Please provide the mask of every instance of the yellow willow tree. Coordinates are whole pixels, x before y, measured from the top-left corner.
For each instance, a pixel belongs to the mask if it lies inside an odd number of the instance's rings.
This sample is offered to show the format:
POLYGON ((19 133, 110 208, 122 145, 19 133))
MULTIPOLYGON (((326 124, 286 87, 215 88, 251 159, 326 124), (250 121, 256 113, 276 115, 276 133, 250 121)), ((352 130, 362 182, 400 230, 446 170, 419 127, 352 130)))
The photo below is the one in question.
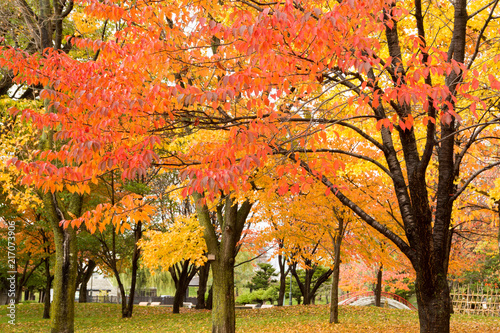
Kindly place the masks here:
MULTIPOLYGON (((86 13, 124 25, 107 42, 81 39, 75 45, 91 54, 99 53, 97 60, 70 59, 60 52, 47 52, 45 57, 32 56, 7 47, 1 50, 0 64, 17 74, 15 80, 46 85, 41 97, 50 99, 58 112, 44 115, 29 110, 22 113, 41 127, 57 128, 64 144, 61 150, 49 152, 43 165, 18 163, 32 182, 47 189, 54 188, 64 180, 85 183, 107 169, 120 168, 124 179, 142 175, 151 163, 186 168, 184 175, 189 181, 188 193, 204 193, 211 199, 222 191, 228 207, 233 207, 231 194, 251 186, 253 170, 265 164, 271 155, 280 154, 290 161, 277 174, 300 173, 304 178, 290 187, 284 179, 279 185, 295 194, 310 184, 309 178, 318 179, 333 196, 396 246, 410 261, 415 270, 421 332, 449 332, 450 305, 447 278, 455 202, 467 187, 480 179, 484 171, 498 167, 500 163, 493 147, 498 144, 498 93, 500 83, 492 70, 498 68, 498 0, 441 2, 421 1, 352 0, 339 2, 322 0, 273 2, 239 1, 122 1, 118 3, 87 0, 86 13), (379 197, 394 196, 404 235, 395 232, 354 199, 334 175, 345 156, 369 162, 378 172, 366 175, 388 185, 389 192, 380 193, 379 197), (159 142, 167 142, 199 127, 216 133, 222 139, 207 146, 199 144, 181 153, 156 149, 159 142), (474 164, 466 161, 477 158, 469 153, 477 147, 483 147, 484 154, 474 164), (341 144, 349 136, 359 143, 347 151, 341 144), (110 151, 105 149, 110 142, 116 143, 110 151)), ((223 326, 214 325, 214 332, 234 332, 234 320, 223 326)), ((235 211, 227 209, 228 214, 235 217, 235 211)))

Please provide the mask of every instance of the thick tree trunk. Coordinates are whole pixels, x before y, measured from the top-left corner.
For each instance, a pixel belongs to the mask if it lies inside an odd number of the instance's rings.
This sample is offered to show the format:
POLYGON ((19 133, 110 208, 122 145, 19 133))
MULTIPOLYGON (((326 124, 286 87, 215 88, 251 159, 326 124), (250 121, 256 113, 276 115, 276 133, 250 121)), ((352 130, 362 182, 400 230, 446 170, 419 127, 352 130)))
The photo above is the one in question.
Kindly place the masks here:
POLYGON ((186 290, 186 286, 182 285, 177 288, 176 289, 174 296, 174 300, 172 313, 177 314, 181 313, 180 312, 180 308, 183 304, 186 290))
POLYGON ((383 267, 381 263, 377 272, 377 280, 374 291, 375 297, 375 306, 377 307, 381 307, 381 299, 382 283, 382 279, 383 267))
POLYGON ((87 303, 88 301, 88 290, 87 286, 88 280, 86 281, 82 281, 79 292, 79 303, 87 303))
POLYGON ((209 275, 210 266, 210 262, 207 261, 204 266, 200 267, 198 271, 199 280, 199 284, 197 294, 197 300, 196 309, 206 309, 205 296, 207 288, 207 284, 209 275))
POLYGON ((236 247, 237 243, 240 239, 247 218, 252 206, 250 202, 246 201, 239 205, 236 201, 235 203, 229 194, 221 200, 221 204, 217 206, 217 220, 213 221, 207 206, 198 204, 203 197, 196 193, 192 194, 197 202, 196 207, 200 223, 204 228, 204 238, 207 244, 208 254, 215 254, 215 260, 212 262, 213 286, 212 333, 235 333, 235 308, 234 285, 234 269, 235 257, 237 252, 236 247), (215 225, 216 223, 221 231, 219 236, 216 232, 215 225))
POLYGON ((230 254, 228 259, 227 255, 212 263, 213 285, 213 298, 212 321, 213 325, 212 329, 212 333, 235 333, 235 308, 234 285, 234 257, 230 254))
MULTIPOLYGON (((53 300, 51 308, 51 317, 52 321, 51 328, 51 333, 74 333, 74 305, 76 285, 77 269, 76 231, 70 226, 64 229, 58 225, 54 227, 54 233, 56 253, 56 260, 53 287, 53 300)), ((45 296, 50 298, 50 295, 45 296)))
POLYGON ((421 333, 449 333, 450 323, 450 299, 448 283, 445 275, 437 274, 434 276, 435 282, 427 281, 429 277, 428 275, 417 272, 417 277, 416 286, 418 310, 421 333), (435 286, 432 288, 428 288, 431 283, 435 286))
POLYGON ((311 304, 312 295, 311 291, 311 287, 312 277, 314 273, 314 269, 306 269, 305 272, 305 277, 304 286, 302 290, 303 294, 303 305, 307 305, 311 304))

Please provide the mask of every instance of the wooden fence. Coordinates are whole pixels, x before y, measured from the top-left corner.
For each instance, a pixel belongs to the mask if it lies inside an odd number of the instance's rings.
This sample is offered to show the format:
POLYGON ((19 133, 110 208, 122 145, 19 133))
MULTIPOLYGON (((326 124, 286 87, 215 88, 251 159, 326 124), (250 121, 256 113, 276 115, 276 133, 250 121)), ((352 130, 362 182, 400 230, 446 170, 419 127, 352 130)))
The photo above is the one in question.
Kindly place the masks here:
POLYGON ((463 288, 456 288, 451 290, 450 295, 452 301, 454 313, 490 316, 500 316, 500 293, 496 291, 474 291, 467 287, 463 288))

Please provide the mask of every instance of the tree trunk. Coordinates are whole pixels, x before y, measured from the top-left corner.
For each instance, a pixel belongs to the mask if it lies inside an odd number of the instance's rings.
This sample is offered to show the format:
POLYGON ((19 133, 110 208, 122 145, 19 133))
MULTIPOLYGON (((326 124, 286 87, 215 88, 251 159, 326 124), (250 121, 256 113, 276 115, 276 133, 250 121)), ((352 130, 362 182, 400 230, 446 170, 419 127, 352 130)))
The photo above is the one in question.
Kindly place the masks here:
POLYGON ((212 264, 213 286, 212 333, 235 333, 235 308, 234 285, 234 267, 236 252, 237 254, 236 246, 241 237, 244 226, 252 205, 249 201, 245 201, 240 205, 232 200, 231 195, 225 196, 217 207, 217 221, 213 221, 207 206, 199 204, 203 197, 197 193, 192 194, 197 202, 196 208, 200 225, 204 227, 204 238, 207 244, 208 254, 215 254, 215 259, 212 264), (215 224, 220 228, 220 236, 216 233, 215 224))
MULTIPOLYGON (((51 333, 74 333, 74 305, 76 285, 77 267, 76 232, 70 225, 65 229, 57 225, 54 229, 54 234, 56 253, 56 260, 53 287, 53 300, 51 308, 51 317, 52 321, 51 328, 51 333)), ((49 293, 46 297, 50 298, 49 293)))
POLYGON ((334 262, 331 293, 330 296, 331 300, 330 307, 330 323, 339 323, 338 314, 338 301, 340 269, 341 257, 341 245, 345 229, 344 228, 343 218, 338 218, 339 225, 337 234, 334 240, 334 262))
POLYGON ((204 266, 200 267, 198 271, 199 280, 199 284, 197 294, 197 300, 196 309, 204 309, 206 308, 205 301, 205 296, 207 288, 207 284, 209 275, 210 266, 210 262, 207 261, 204 266))
POLYGON ((87 286, 88 280, 86 281, 82 281, 81 285, 80 286, 79 299, 79 303, 87 303, 88 301, 88 290, 87 286))
POLYGON ((92 276, 94 270, 96 266, 96 264, 93 260, 89 260, 85 271, 82 277, 82 282, 81 280, 80 288, 79 303, 87 303, 88 299, 87 301, 88 290, 87 288, 88 282, 92 276))
POLYGON ((375 306, 377 307, 381 307, 381 298, 382 284, 382 280, 383 266, 381 263, 377 272, 377 281, 376 283, 374 292, 375 296, 375 306))
MULTIPOLYGON (((284 300, 286 292, 287 283, 286 282, 286 278, 289 271, 289 267, 285 272, 285 261, 282 255, 278 254, 279 273, 280 279, 279 291, 277 305, 279 306, 283 306, 284 304, 284 300)), ((282 242, 280 242, 280 249, 282 246, 282 242)))
POLYGON ((121 297, 121 308, 122 318, 127 318, 128 313, 127 308, 127 300, 123 283, 120 278, 119 273, 115 267, 114 272, 115 276, 117 281, 118 287, 120 291, 121 297))
POLYGON ((277 306, 283 306, 284 304, 284 303, 286 292, 287 283, 286 278, 287 276, 281 273, 281 270, 280 272, 280 279, 279 292, 278 297, 277 306))
POLYGON ((329 278, 333 271, 330 269, 321 275, 316 281, 311 288, 312 280, 313 276, 317 266, 314 266, 310 260, 304 260, 307 266, 312 268, 305 270, 305 275, 304 282, 301 281, 297 273, 296 266, 298 265, 295 263, 290 266, 290 270, 296 281, 302 294, 303 300, 303 305, 309 305, 315 296, 319 287, 329 278))
POLYGON ((46 284, 44 294, 44 305, 43 318, 45 319, 49 319, 50 317, 50 309, 51 305, 50 298, 50 291, 52 284, 53 279, 54 277, 50 273, 50 262, 49 258, 46 258, 45 260, 44 258, 45 266, 46 284))
POLYGON ((304 286, 302 290, 303 292, 303 304, 306 305, 312 304, 311 303, 312 296, 310 288, 311 287, 312 277, 314 273, 314 269, 306 269, 305 272, 305 277, 304 286))
POLYGON ((189 287, 189 281, 191 281, 184 278, 182 279, 181 279, 176 287, 176 290, 174 296, 173 311, 174 315, 180 313, 180 307, 182 307, 185 299, 186 292, 189 287))
POLYGON ((213 306, 213 286, 211 286, 209 290, 209 291, 206 303, 206 309, 211 310, 212 310, 213 306))
POLYGON ((428 287, 432 282, 432 281, 427 280, 430 276, 425 273, 417 272, 417 277, 416 286, 418 310, 421 333, 448 333, 450 325, 450 300, 448 283, 445 275, 437 274, 433 289, 428 287))
POLYGON ((50 312, 51 306, 50 295, 50 291, 54 277, 54 276, 51 275, 48 279, 46 283, 46 288, 44 292, 43 291, 44 299, 43 301, 44 303, 43 319, 50 319, 50 312))
POLYGON ((191 280, 198 271, 198 268, 188 260, 186 260, 181 263, 177 263, 169 268, 169 273, 170 272, 175 284, 176 291, 174 296, 173 313, 179 313, 182 305, 191 280))
POLYGON ((129 297, 128 301, 128 305, 125 307, 125 311, 122 311, 122 318, 128 318, 132 317, 134 300, 135 292, 137 277, 138 265, 138 261, 140 257, 140 249, 138 245, 138 241, 142 238, 142 222, 138 221, 134 230, 134 235, 135 239, 134 246, 134 250, 132 260, 131 284, 129 297))
POLYGON ((212 333, 235 333, 235 308, 234 285, 234 258, 231 256, 226 256, 212 263, 213 283, 213 298, 212 321, 213 325, 212 329, 212 333))
POLYGON ((183 282, 178 288, 177 286, 174 296, 174 300, 172 313, 177 314, 181 313, 180 312, 180 308, 183 304, 186 291, 187 287, 183 282))

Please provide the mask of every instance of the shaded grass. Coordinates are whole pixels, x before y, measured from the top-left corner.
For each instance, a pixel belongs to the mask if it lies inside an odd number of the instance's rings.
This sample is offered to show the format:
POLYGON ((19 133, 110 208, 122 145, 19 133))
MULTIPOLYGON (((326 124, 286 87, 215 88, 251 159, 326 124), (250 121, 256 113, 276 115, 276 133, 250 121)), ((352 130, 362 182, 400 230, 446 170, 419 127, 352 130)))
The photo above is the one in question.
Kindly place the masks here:
MULTIPOLYGON (((331 326, 328 322, 328 308, 324 305, 312 305, 253 310, 237 310, 237 332, 261 332, 266 333, 291 332, 304 333, 327 332, 344 332, 348 333, 369 332, 376 332, 419 333, 417 312, 402 310, 369 307, 362 307, 346 306, 340 307, 340 318, 341 324, 331 326)), ((120 319, 120 306, 115 304, 76 304, 76 332, 144 332, 148 333, 163 332, 211 332, 210 311, 200 310, 181 309, 181 314, 173 315, 170 308, 162 307, 134 307, 134 318, 120 319)), ((16 310, 16 326, 8 324, 7 310, 6 306, 0 306, 0 332, 49 332, 50 322, 42 319, 43 304, 19 304, 16 310)), ((452 333, 480 333, 500 332, 500 318, 458 315, 452 315, 452 333)))

